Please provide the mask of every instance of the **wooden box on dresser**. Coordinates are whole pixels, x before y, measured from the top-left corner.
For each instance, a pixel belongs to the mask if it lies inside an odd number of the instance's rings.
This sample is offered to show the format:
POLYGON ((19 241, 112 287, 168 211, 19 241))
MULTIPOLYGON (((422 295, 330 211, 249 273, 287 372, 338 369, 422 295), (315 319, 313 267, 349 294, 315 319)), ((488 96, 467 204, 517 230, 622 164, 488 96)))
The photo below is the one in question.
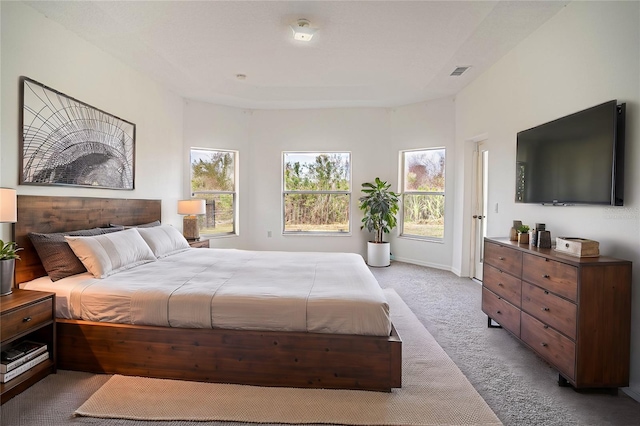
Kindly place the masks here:
POLYGON ((10 345, 23 340, 28 340, 47 344, 49 359, 36 365, 30 369, 8 381, 0 384, 0 403, 4 403, 51 373, 56 373, 56 350, 55 293, 16 289, 10 295, 0 296, 0 343, 3 350, 10 345))
POLYGON ((625 387, 629 385, 631 310, 631 262, 604 256, 589 258, 580 258, 561 254, 552 249, 537 248, 504 238, 485 238, 482 299, 482 311, 519 339, 558 370, 561 384, 567 381, 576 388, 592 388, 625 387))

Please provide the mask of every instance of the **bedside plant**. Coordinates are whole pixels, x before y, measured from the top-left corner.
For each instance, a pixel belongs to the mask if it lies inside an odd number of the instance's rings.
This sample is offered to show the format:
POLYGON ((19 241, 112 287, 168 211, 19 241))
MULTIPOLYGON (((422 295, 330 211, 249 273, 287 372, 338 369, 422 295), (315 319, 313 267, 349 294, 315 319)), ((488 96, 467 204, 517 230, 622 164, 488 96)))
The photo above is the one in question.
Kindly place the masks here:
POLYGON ((365 228, 370 232, 374 232, 374 240, 368 242, 368 256, 367 263, 371 266, 389 266, 390 262, 390 244, 383 241, 383 233, 389 233, 397 224, 396 215, 399 209, 399 195, 388 189, 392 186, 376 177, 373 183, 367 182, 362 184, 362 191, 365 195, 359 199, 359 207, 364 213, 361 229, 365 228))
POLYGON ((0 296, 8 295, 12 292, 12 288, 15 266, 15 260, 20 258, 17 252, 22 248, 17 248, 15 242, 5 242, 0 239, 0 296))
POLYGON ((15 242, 5 242, 0 239, 0 260, 6 260, 15 259, 20 260, 19 254, 15 253, 23 248, 17 248, 15 242))

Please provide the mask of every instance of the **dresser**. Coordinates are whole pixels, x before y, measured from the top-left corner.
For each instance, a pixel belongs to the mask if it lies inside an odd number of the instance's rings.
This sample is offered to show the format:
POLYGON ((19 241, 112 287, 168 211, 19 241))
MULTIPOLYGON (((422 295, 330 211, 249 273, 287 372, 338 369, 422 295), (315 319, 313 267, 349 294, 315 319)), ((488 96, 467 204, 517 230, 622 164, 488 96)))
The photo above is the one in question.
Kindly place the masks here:
POLYGON ((46 344, 49 357, 46 361, 42 362, 9 381, 0 384, 0 400, 2 404, 49 374, 56 372, 55 327, 55 293, 17 289, 13 289, 13 293, 0 297, 0 344, 2 350, 21 341, 26 340, 34 341, 46 344))
POLYGON ((629 383, 631 312, 631 262, 610 257, 580 258, 562 254, 554 250, 521 245, 506 238, 485 238, 482 298, 482 309, 491 324, 493 320, 520 340, 558 370, 560 385, 569 383, 577 388, 627 387, 629 383))

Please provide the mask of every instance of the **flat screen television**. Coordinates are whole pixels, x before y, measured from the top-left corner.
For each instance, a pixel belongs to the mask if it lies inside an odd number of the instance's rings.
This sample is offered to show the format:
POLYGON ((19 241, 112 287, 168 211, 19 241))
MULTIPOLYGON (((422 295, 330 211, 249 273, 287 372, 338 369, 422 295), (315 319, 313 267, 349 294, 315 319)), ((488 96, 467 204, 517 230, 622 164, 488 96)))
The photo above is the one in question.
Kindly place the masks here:
POLYGON ((623 206, 625 117, 626 103, 618 105, 616 99, 517 133, 516 157, 516 202, 555 205, 606 205, 623 206))

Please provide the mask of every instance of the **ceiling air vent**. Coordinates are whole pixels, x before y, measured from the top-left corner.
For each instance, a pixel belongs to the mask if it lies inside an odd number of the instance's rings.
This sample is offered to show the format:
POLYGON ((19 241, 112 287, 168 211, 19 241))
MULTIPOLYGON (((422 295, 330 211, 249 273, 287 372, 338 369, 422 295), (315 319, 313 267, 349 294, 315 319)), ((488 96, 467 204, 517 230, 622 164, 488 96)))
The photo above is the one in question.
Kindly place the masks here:
POLYGON ((456 67, 452 73, 451 72, 450 76, 459 76, 463 74, 466 70, 470 68, 469 66, 458 66, 460 67, 456 67))

